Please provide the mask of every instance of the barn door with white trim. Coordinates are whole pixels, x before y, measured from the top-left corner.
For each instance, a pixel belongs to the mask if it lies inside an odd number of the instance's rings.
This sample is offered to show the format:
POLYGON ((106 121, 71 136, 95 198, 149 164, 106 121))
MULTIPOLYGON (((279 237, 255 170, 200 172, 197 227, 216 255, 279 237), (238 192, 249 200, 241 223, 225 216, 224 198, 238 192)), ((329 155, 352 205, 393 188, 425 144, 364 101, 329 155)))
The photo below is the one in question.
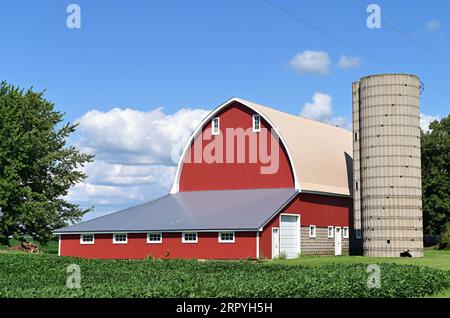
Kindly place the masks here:
POLYGON ((300 250, 300 224, 299 215, 287 214, 281 214, 280 217, 280 255, 281 255, 287 258, 295 258, 299 256, 300 250))
POLYGON ((272 258, 278 258, 279 256, 279 229, 277 228, 272 228, 272 258))
POLYGON ((342 234, 341 227, 335 227, 335 255, 342 255, 342 234))

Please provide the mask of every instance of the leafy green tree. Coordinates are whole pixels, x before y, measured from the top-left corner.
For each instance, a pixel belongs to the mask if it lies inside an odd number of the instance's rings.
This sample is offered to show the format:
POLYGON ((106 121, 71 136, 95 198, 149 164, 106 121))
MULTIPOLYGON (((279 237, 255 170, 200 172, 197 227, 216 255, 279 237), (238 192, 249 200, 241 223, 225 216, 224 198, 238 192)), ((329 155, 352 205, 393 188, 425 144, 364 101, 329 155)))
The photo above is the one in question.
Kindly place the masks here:
POLYGON ((86 175, 79 168, 92 161, 93 156, 81 153, 75 147, 66 145, 67 138, 75 131, 77 124, 63 123, 63 114, 54 110, 54 104, 44 99, 43 92, 34 92, 30 89, 25 91, 3 82, 0 85, 0 243, 8 244, 11 237, 24 242, 28 236, 41 243, 47 243, 52 237, 52 230, 66 225, 71 221, 78 221, 89 209, 82 209, 78 206, 63 199, 73 185, 85 179, 86 175))
POLYGON ((421 139, 422 157, 422 185, 423 199, 424 229, 426 234, 443 234, 450 223, 450 115, 441 120, 430 123, 430 130, 426 133, 422 133, 421 139))
POLYGON ((447 222, 443 229, 442 228, 439 242, 439 249, 450 249, 450 222, 447 222))

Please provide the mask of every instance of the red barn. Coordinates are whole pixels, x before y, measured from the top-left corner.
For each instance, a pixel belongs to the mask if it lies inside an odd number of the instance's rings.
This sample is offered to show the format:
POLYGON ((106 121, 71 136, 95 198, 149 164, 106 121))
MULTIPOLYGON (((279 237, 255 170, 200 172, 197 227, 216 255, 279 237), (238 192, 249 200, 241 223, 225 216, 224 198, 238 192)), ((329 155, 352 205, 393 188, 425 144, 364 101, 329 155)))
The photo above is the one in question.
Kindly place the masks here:
POLYGON ((92 258, 136 259, 145 257, 172 258, 225 259, 294 257, 311 254, 332 255, 348 254, 349 250, 349 238, 359 239, 351 229, 352 201, 352 135, 349 131, 322 123, 305 119, 237 98, 232 98, 212 111, 192 134, 185 147, 178 165, 173 186, 169 194, 150 202, 55 231, 60 236, 59 255, 92 258))

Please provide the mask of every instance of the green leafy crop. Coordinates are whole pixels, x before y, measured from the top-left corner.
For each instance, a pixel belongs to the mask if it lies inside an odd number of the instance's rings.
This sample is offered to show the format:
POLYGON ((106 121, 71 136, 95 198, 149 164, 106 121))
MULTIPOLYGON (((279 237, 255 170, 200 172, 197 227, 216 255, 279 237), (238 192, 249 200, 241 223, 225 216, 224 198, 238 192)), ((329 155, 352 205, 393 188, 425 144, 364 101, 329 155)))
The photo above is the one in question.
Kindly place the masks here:
POLYGON ((204 262, 179 260, 89 260, 48 255, 0 254, 0 297, 263 297, 414 297, 434 294, 450 286, 450 279, 447 272, 425 267, 393 264, 381 264, 381 288, 367 288, 367 281, 370 274, 366 270, 368 265, 360 264, 334 264, 317 267, 279 265, 268 266, 260 262, 240 261, 208 261, 204 262), (67 275, 66 270, 69 264, 78 264, 81 270, 81 289, 66 288, 67 275))

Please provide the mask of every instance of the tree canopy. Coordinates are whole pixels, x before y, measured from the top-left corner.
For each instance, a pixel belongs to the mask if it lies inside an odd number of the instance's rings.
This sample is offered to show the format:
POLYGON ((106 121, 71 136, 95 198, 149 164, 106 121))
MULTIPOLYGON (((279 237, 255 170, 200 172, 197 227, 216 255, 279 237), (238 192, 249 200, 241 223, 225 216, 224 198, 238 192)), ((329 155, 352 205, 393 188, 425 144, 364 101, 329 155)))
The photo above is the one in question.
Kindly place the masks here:
POLYGON ((25 91, 3 82, 0 85, 0 243, 8 243, 11 237, 23 241, 29 236, 41 243, 46 243, 52 238, 52 230, 66 225, 70 222, 79 221, 84 214, 91 209, 81 209, 78 205, 66 201, 65 197, 72 186, 84 180, 87 176, 79 169, 92 160, 93 156, 82 153, 73 146, 66 145, 67 139, 76 129, 76 124, 64 123, 64 114, 54 109, 54 104, 44 99, 44 92, 34 92, 30 89, 25 91))
POLYGON ((421 136, 422 159, 422 183, 423 201, 424 229, 426 234, 438 234, 443 233, 450 223, 450 115, 439 121, 435 121, 430 124, 430 130, 421 136))

